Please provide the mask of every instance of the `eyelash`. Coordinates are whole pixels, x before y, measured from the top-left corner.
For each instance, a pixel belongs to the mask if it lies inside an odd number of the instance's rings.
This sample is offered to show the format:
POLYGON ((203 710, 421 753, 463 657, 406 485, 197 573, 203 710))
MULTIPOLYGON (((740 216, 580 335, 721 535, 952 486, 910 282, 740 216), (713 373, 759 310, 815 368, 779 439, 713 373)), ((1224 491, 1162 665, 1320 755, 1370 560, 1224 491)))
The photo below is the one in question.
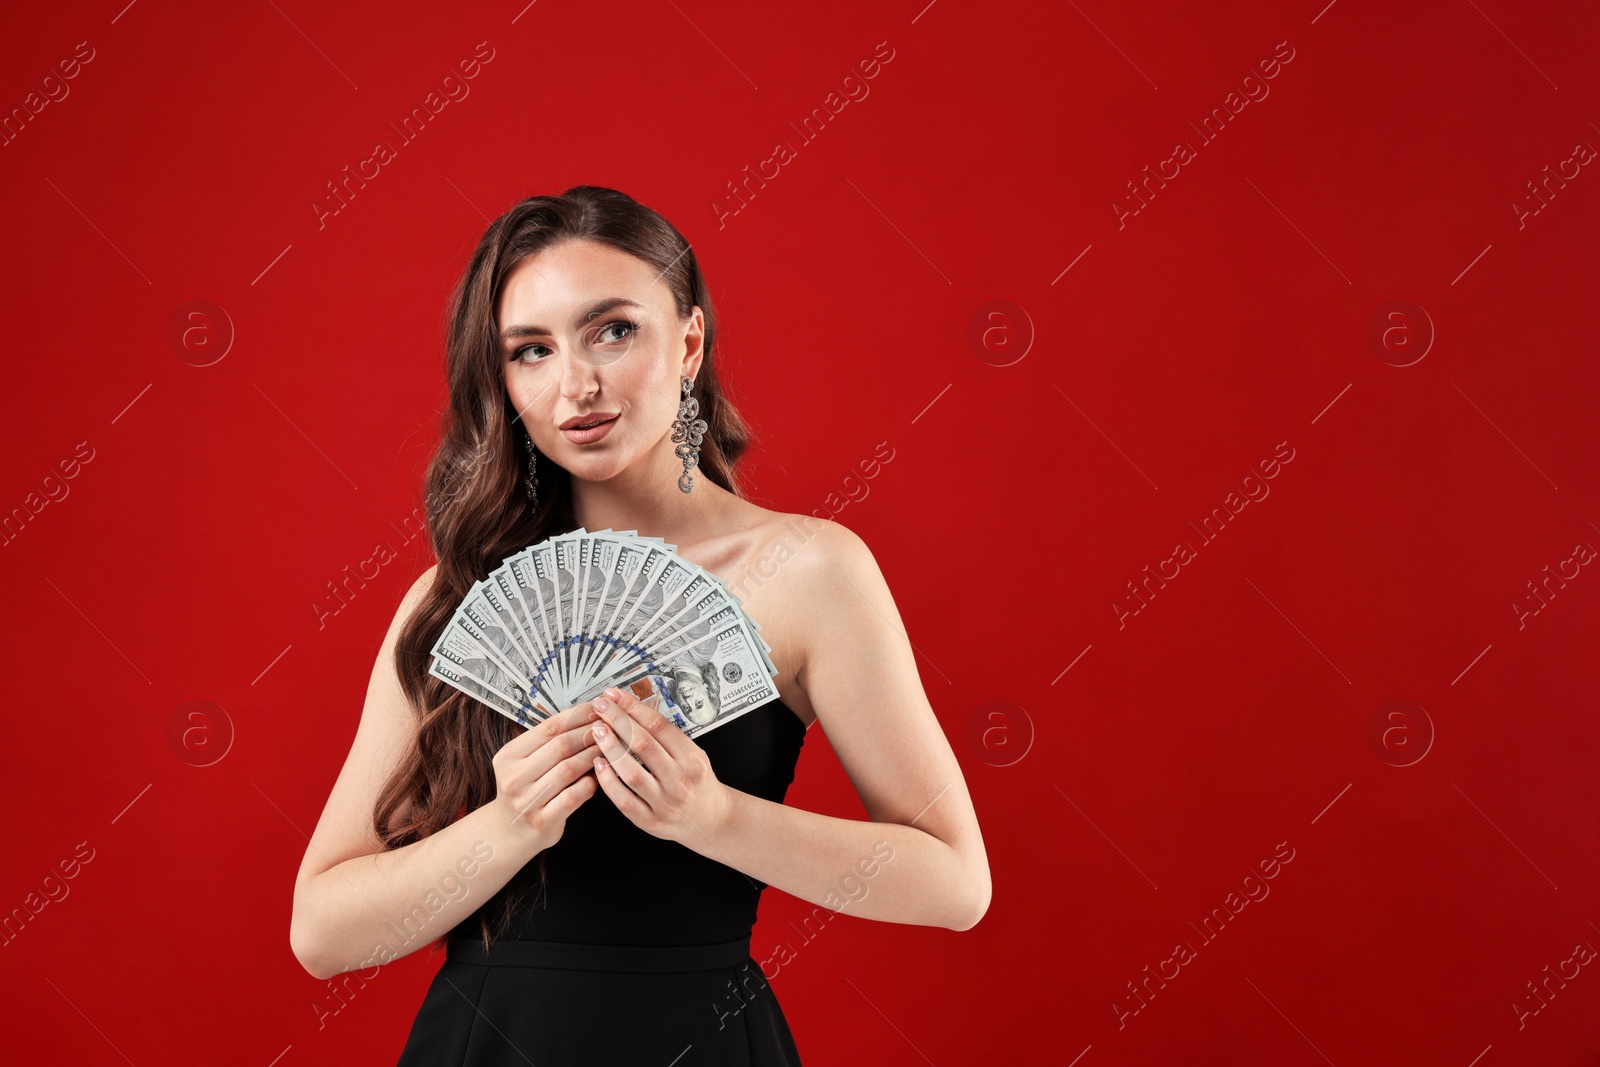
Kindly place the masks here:
MULTIPOLYGON (((600 328, 602 333, 614 327, 625 327, 627 331, 623 337, 616 339, 613 343, 621 343, 627 341, 641 329, 641 324, 632 320, 618 319, 607 323, 600 328)), ((528 349, 543 346, 536 343, 519 347, 511 354, 510 362, 522 362, 522 353, 528 349)))

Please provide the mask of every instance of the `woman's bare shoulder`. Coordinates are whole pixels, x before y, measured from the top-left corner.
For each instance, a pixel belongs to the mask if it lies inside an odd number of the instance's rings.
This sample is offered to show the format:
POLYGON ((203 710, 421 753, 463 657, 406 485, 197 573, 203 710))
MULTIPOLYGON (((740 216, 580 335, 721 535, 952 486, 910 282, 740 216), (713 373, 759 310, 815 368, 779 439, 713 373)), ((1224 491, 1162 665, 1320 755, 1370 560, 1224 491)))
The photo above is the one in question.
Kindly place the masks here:
POLYGON ((772 512, 764 526, 767 551, 774 554, 783 551, 804 562, 795 572, 812 577, 845 566, 858 565, 871 555, 870 549, 856 532, 836 520, 808 514, 772 512))
POLYGON ((719 575, 762 629, 762 638, 770 645, 770 656, 779 670, 777 681, 780 698, 808 728, 818 718, 803 683, 810 653, 810 637, 827 619, 826 603, 812 591, 816 587, 810 575, 828 567, 839 532, 830 528, 833 524, 813 516, 753 507, 746 513, 737 551, 719 575))
POLYGON ((807 514, 776 511, 751 504, 740 516, 739 533, 731 539, 720 574, 726 581, 754 590, 775 586, 788 596, 800 593, 816 576, 860 560, 862 554, 871 555, 864 542, 853 531, 836 521, 807 514))

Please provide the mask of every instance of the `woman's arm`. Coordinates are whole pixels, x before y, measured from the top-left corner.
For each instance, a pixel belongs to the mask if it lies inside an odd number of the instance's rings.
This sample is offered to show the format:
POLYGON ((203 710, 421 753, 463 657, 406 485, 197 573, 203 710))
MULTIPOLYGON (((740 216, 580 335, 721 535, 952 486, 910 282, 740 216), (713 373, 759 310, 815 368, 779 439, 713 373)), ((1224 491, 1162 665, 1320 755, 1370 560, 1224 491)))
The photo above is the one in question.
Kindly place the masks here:
POLYGON ((296 957, 310 974, 320 979, 392 962, 443 937, 501 889, 532 856, 523 837, 487 804, 424 839, 396 850, 358 856, 328 867, 312 843, 297 887, 290 939, 296 957))
POLYGON ((802 644, 797 678, 868 812, 870 821, 837 818, 778 804, 739 791, 717 780, 706 753, 667 718, 626 690, 607 690, 615 705, 597 700, 598 713, 607 727, 594 768, 601 788, 633 824, 807 901, 885 921, 971 929, 988 909, 992 885, 983 840, 959 764, 923 691, 908 638, 874 557, 854 532, 826 521, 798 553, 787 558, 783 595, 798 604, 802 644))
POLYGON ((396 677, 392 654, 399 632, 429 586, 435 569, 431 568, 407 591, 377 656, 355 740, 308 845, 295 883, 290 934, 291 949, 307 971, 319 979, 392 961, 440 938, 504 886, 537 850, 530 827, 522 820, 507 821, 489 804, 420 841, 386 852, 373 827, 373 808, 378 791, 415 738, 416 720, 396 677))
MULTIPOLYGON (((697 851, 797 897, 833 910, 882 921, 935 926, 961 931, 973 928, 987 910, 990 894, 987 864, 978 841, 979 867, 952 846, 930 832, 891 821, 858 821, 823 815, 730 789, 731 801, 727 818, 710 829, 697 851)), ((947 802, 957 789, 954 782, 930 807, 947 802)))
POLYGON ((309 973, 321 978, 388 963, 441 938, 504 886, 533 856, 561 836, 567 814, 594 793, 594 783, 568 789, 589 767, 587 727, 593 712, 586 706, 553 715, 506 744, 495 756, 497 798, 405 848, 385 849, 373 824, 373 802, 399 761, 416 741, 416 718, 394 672, 394 642, 427 588, 435 568, 430 568, 406 594, 378 652, 355 740, 310 840, 294 886, 294 909, 290 924, 290 949, 309 973))
POLYGON ((870 549, 854 532, 828 521, 786 565, 796 568, 791 589, 803 608, 803 665, 797 678, 872 821, 833 817, 779 804, 730 788, 722 819, 683 842, 693 849, 802 899, 836 910, 846 901, 850 913, 865 918, 968 930, 983 917, 991 897, 991 881, 985 847, 961 768, 927 699, 898 610, 870 549))

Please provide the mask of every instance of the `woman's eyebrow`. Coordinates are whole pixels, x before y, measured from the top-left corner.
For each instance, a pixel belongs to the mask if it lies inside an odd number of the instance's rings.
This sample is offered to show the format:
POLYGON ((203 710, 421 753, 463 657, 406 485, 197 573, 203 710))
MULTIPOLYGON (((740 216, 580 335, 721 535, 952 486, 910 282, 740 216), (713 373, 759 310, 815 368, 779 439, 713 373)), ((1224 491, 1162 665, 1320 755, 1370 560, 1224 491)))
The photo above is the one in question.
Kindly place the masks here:
MULTIPOLYGON (((621 306, 647 310, 644 305, 630 299, 621 297, 611 297, 602 300, 590 307, 580 318, 579 322, 586 322, 615 308, 621 306)), ((500 335, 503 342, 525 337, 550 335, 552 331, 540 325, 530 325, 512 324, 504 328, 500 335)))

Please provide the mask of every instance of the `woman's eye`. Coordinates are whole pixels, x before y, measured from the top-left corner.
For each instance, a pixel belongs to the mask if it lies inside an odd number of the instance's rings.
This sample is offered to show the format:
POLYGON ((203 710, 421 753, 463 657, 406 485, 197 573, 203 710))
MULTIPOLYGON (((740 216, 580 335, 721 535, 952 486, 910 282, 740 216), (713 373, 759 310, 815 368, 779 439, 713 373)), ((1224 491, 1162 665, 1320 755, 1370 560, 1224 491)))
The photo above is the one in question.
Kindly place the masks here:
MULTIPOLYGON (((607 324, 600 329, 598 337, 600 341, 614 344, 627 341, 641 329, 641 324, 630 320, 619 320, 607 324)), ((511 361, 531 364, 542 361, 550 355, 550 351, 546 345, 536 343, 523 346, 513 351, 511 361)))
POLYGON ((629 320, 621 320, 606 324, 602 329, 601 336, 604 340, 607 333, 613 330, 619 330, 623 331, 621 335, 610 339, 614 341, 622 341, 627 339, 640 329, 640 324, 629 320))

